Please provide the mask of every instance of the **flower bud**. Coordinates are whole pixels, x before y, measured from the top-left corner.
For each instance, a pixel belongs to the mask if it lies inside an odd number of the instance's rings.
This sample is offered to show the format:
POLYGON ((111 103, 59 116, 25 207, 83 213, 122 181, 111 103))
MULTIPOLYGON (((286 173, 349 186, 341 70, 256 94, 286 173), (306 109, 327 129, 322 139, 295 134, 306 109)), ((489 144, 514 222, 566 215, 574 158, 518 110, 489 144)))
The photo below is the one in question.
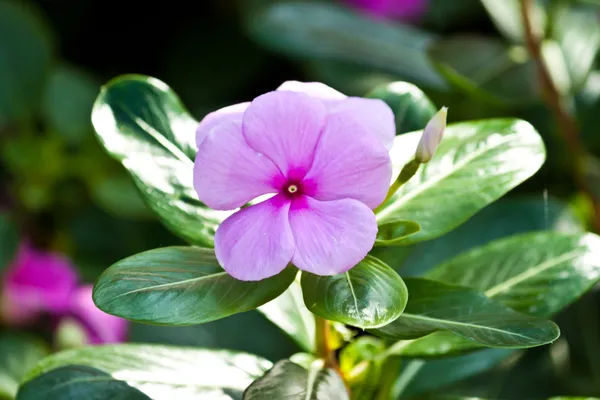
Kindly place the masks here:
POLYGON ((447 107, 442 107, 428 123, 424 130, 416 151, 415 160, 420 163, 427 163, 433 156, 443 136, 446 127, 447 111, 447 107))

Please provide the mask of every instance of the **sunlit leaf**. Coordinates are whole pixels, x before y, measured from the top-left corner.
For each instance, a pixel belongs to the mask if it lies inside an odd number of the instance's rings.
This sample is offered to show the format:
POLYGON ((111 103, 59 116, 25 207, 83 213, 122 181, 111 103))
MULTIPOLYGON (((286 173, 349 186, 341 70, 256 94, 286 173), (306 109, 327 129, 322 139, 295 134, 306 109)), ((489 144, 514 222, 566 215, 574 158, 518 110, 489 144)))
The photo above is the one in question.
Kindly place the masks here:
POLYGON ((420 225, 413 221, 398 220, 379 225, 375 246, 386 246, 395 245, 403 241, 410 236, 420 232, 420 225))
POLYGON ((322 359, 314 361, 308 370, 288 360, 284 360, 277 363, 261 378, 252 383, 246 390, 243 397, 244 400, 267 400, 278 399, 301 400, 319 400, 323 399, 334 400, 349 400, 342 378, 332 369, 324 368, 322 359))
POLYGON ((92 121, 101 143, 110 154, 124 165, 131 174, 147 203, 173 232, 193 244, 203 246, 212 246, 216 227, 229 213, 213 211, 200 202, 192 186, 193 161, 196 149, 195 140, 195 130, 198 124, 185 110, 179 99, 167 85, 153 78, 136 75, 127 75, 113 80, 103 87, 94 107, 92 121))
POLYGON ((436 107, 423 91, 411 83, 398 81, 378 86, 368 93, 366 97, 380 99, 386 102, 394 112, 396 119, 396 123, 397 133, 399 134, 423 129, 436 112, 436 107))
POLYGON ((17 393, 19 385, 24 376, 44 357, 49 354, 49 348, 41 341, 32 337, 20 335, 11 335, 5 334, 0 337, 0 399, 14 399, 17 393))
POLYGON ((29 373, 25 380, 32 382, 35 378, 58 368, 73 365, 90 367, 107 374, 114 380, 125 382, 155 400, 167 400, 193 398, 239 399, 241 394, 253 380, 263 375, 272 365, 269 361, 249 354, 220 350, 211 350, 170 346, 124 344, 87 347, 67 351, 55 354, 41 361, 34 370, 29 373))
POLYGON ((408 295, 405 284, 395 271, 379 260, 371 256, 367 256, 364 260, 347 272, 332 276, 320 276, 303 272, 301 280, 304 302, 310 311, 326 319, 340 322, 365 329, 383 326, 398 318, 406 306, 408 295))
POLYGON ((313 2, 309 3, 298 1, 283 1, 260 7, 249 15, 247 23, 248 30, 255 40, 271 49, 299 58, 345 61, 389 71, 409 81, 435 88, 445 88, 445 83, 432 67, 425 54, 425 50, 434 36, 424 31, 406 25, 382 23, 353 12, 347 8, 333 4, 313 2))
MULTIPOLYGON (((520 7, 520 0, 504 0, 500 1, 494 0, 480 0, 488 12, 493 22, 504 36, 516 42, 525 42, 523 25, 520 7)), ((540 0, 536 0, 532 2, 528 2, 533 6, 530 12, 532 20, 532 27, 536 36, 539 37, 544 34, 547 16, 540 0)))
POLYGON ((118 262, 106 270, 96 282, 93 295, 94 301, 99 308, 108 313, 139 322, 169 325, 188 325, 204 323, 254 309, 277 297, 287 289, 298 271, 291 266, 278 275, 261 281, 251 282, 236 280, 221 269, 212 250, 193 247, 167 247, 148 251, 132 256, 118 262))
POLYGON ((304 304, 302 296, 302 290, 299 282, 294 281, 285 292, 275 299, 257 309, 262 314, 286 333, 304 350, 309 352, 315 350, 315 324, 314 317, 304 304))
POLYGON ((400 317, 390 324, 370 332, 385 338, 405 340, 418 338, 439 331, 449 331, 470 341, 490 347, 515 348, 524 348, 538 346, 552 342, 559 336, 558 327, 552 322, 518 313, 499 303, 489 299, 483 294, 472 289, 416 278, 410 278, 406 280, 410 298, 406 309, 400 317))
MULTIPOLYGON (((535 173, 545 160, 545 149, 540 137, 531 125, 524 121, 509 119, 494 119, 450 125, 433 159, 428 163, 421 166, 416 175, 403 185, 377 215, 379 225, 398 220, 416 221, 421 227, 421 231, 406 238, 402 244, 408 244, 435 238, 459 226, 481 209, 494 201, 535 173)), ((395 174, 413 158, 421 133, 416 132, 397 136, 391 153, 395 174)))

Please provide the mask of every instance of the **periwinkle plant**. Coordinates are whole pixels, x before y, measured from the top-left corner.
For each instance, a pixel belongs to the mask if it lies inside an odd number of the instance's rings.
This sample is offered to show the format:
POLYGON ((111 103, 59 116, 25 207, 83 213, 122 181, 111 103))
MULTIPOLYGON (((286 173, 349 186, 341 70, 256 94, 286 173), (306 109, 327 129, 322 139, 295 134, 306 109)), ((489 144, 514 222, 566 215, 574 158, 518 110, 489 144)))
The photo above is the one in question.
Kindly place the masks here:
POLYGON ((93 297, 97 306, 108 313, 139 322, 166 325, 193 325, 256 309, 295 340, 301 352, 274 364, 260 357, 231 351, 128 344, 74 350, 47 358, 25 380, 23 393, 65 390, 52 385, 56 374, 73 382, 69 390, 78 390, 77 371, 69 371, 68 364, 90 367, 110 376, 97 390, 106 390, 117 381, 124 381, 148 398, 313 399, 398 399, 414 374, 400 376, 400 358, 452 357, 486 348, 515 349, 545 345, 558 339, 558 327, 547 319, 585 292, 600 278, 600 241, 595 234, 542 231, 498 240, 446 261, 416 278, 401 277, 402 260, 389 256, 390 266, 376 256, 445 235, 535 173, 545 160, 545 150, 539 135, 528 122, 514 119, 495 119, 446 125, 446 108, 439 111, 416 86, 398 82, 376 88, 366 99, 348 97, 322 84, 290 82, 251 101, 211 113, 200 122, 193 120, 167 85, 153 78, 129 74, 107 83, 96 101, 92 119, 101 144, 128 169, 148 205, 170 229, 191 245, 161 248, 128 257, 108 268, 96 282, 93 297), (426 130, 402 134, 400 113, 426 130))

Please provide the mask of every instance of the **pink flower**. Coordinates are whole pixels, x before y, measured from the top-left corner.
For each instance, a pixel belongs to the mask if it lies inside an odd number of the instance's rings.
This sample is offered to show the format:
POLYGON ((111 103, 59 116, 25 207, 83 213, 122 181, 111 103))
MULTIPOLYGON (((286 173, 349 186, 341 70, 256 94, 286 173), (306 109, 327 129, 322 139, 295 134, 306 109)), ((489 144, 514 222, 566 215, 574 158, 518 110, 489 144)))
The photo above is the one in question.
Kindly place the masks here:
POLYGON ((377 228, 373 210, 385 199, 391 177, 391 164, 388 152, 395 134, 394 116, 390 108, 380 100, 348 97, 320 83, 285 82, 277 91, 259 96, 250 103, 239 104, 209 114, 200 124, 197 130, 198 151, 194 169, 194 185, 200 199, 211 208, 219 210, 233 210, 246 204, 259 196, 273 194, 269 199, 237 211, 220 225, 215 236, 215 250, 218 261, 229 274, 240 280, 260 280, 278 274, 291 262, 302 270, 321 275, 331 275, 347 271, 363 259, 374 244, 377 228))
POLYGON ((42 313, 60 314, 66 312, 70 306, 70 300, 78 281, 78 275, 72 264, 65 258, 58 254, 43 252, 32 247, 28 242, 24 241, 20 246, 16 258, 8 268, 4 276, 1 300, 1 311, 2 319, 7 323, 15 325, 25 324, 30 322, 42 313))
POLYGON ((107 314, 97 308, 92 299, 93 285, 85 285, 80 287, 72 294, 69 312, 65 318, 73 319, 84 328, 87 340, 87 344, 95 344, 116 343, 125 342, 128 328, 128 321, 124 319, 107 314))
POLYGON ((426 13, 428 0, 345 0, 348 4, 377 17, 392 18, 407 21, 418 21, 426 13))

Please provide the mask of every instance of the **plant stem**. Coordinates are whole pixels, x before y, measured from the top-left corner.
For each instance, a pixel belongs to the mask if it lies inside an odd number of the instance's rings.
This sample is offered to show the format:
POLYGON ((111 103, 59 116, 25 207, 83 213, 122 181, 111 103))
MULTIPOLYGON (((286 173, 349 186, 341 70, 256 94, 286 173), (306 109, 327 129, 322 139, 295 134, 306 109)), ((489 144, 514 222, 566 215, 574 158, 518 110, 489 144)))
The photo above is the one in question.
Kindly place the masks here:
POLYGON ((425 361, 421 360, 412 360, 406 364, 401 374, 397 380, 394 386, 391 394, 394 399, 400 399, 401 395, 421 369, 425 365, 425 361))
POLYGON ((411 177, 415 175, 420 165, 420 163, 415 160, 412 160, 404 166, 400 173, 398 177, 393 183, 390 187, 386 196, 384 200, 373 212, 377 214, 384 206, 393 196, 402 185, 408 181, 411 177))
POLYGON ((524 30, 524 34, 529 54, 534 62, 541 88, 546 102, 556 117, 560 133, 575 161, 572 170, 574 181, 582 192, 587 196, 593 207, 594 214, 592 224, 596 232, 600 232, 600 203, 595 197, 588 183, 585 178, 582 163, 585 158, 586 154, 583 143, 579 137, 577 123, 571 115, 564 104, 564 100, 558 91, 544 62, 542 54, 541 40, 537 38, 533 31, 530 13, 534 5, 532 0, 520 0, 520 9, 524 30))
POLYGON ((316 352, 317 356, 325 360, 326 366, 331 367, 337 369, 337 362, 335 356, 333 352, 329 346, 330 324, 328 320, 315 316, 315 330, 316 352))

